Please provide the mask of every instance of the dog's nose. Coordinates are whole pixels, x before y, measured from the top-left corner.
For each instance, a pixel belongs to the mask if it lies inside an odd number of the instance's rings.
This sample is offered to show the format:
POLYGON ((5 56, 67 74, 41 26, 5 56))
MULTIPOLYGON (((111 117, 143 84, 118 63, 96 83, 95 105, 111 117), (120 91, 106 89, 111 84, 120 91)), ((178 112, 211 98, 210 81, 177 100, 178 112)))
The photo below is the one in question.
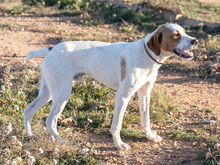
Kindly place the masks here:
POLYGON ((198 40, 197 39, 193 39, 192 41, 191 39, 191 44, 193 45, 197 45, 198 44, 198 40))

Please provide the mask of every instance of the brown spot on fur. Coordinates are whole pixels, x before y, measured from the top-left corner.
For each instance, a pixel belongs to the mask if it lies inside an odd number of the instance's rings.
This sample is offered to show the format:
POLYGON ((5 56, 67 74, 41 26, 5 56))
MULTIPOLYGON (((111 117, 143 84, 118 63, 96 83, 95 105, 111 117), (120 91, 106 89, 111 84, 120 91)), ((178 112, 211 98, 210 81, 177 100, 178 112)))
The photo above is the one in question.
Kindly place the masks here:
POLYGON ((168 28, 165 28, 162 33, 162 35, 161 48, 166 51, 168 51, 172 53, 173 53, 173 50, 177 45, 180 41, 181 37, 181 33, 177 30, 178 31, 173 31, 168 28))
POLYGON ((124 79, 126 74, 126 63, 124 58, 121 58, 120 64, 121 68, 121 83, 124 79))
POLYGON ((47 48, 49 49, 50 52, 53 48, 54 47, 52 47, 47 48))
POLYGON ((162 31, 164 30, 165 26, 166 25, 162 25, 154 34, 147 43, 148 48, 153 52, 154 52, 155 55, 159 56, 161 52, 161 46, 160 46, 162 35, 162 31))
POLYGON ((181 37, 181 33, 177 30, 178 31, 173 31, 166 27, 166 25, 162 25, 154 34, 147 43, 148 48, 153 52, 155 53, 155 55, 159 56, 161 52, 161 48, 166 51, 173 53, 173 50, 180 41, 181 37))

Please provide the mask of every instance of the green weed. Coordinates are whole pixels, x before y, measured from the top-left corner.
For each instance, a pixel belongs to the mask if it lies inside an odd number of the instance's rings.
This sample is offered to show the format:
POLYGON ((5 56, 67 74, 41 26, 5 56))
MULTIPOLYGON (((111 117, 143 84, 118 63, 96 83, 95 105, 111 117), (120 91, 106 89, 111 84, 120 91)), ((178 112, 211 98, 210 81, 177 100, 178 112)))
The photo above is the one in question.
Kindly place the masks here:
POLYGON ((146 139, 146 135, 141 131, 133 128, 128 128, 126 129, 122 129, 120 133, 120 134, 122 138, 124 137, 129 138, 133 138, 131 139, 135 142, 136 141, 140 141, 144 139, 146 139))
POLYGON ((95 20, 97 19, 93 20, 88 21, 90 22, 85 23, 85 26, 91 27, 92 26, 96 26, 104 23, 101 21, 103 20, 99 19, 95 20))
POLYGON ((199 121, 193 124, 197 125, 204 124, 209 124, 211 122, 205 121, 199 121))
POLYGON ((213 110, 209 108, 209 109, 206 110, 207 113, 211 113, 213 110))
POLYGON ((107 23, 111 23, 127 21, 134 24, 134 25, 138 25, 141 29, 154 28, 156 27, 156 18, 154 14, 150 13, 145 13, 138 11, 140 12, 134 12, 128 9, 119 8, 113 9, 113 8, 110 10, 105 10, 104 13, 104 17, 107 22, 107 23))
POLYGON ((0 28, 9 30, 14 26, 12 24, 8 23, 3 23, 5 24, 0 24, 0 28))
POLYGON ((195 141, 199 141, 204 142, 210 145, 212 145, 218 142, 219 135, 214 133, 211 137, 210 135, 210 131, 213 131, 213 129, 209 127, 205 127, 205 129, 200 128, 196 127, 198 128, 190 128, 186 130, 182 131, 178 130, 175 130, 167 134, 168 137, 173 138, 180 140, 186 140, 195 141))
POLYGON ((17 6, 13 7, 13 8, 8 10, 7 13, 10 15, 21 14, 26 12, 26 10, 22 7, 20 6, 17 6))

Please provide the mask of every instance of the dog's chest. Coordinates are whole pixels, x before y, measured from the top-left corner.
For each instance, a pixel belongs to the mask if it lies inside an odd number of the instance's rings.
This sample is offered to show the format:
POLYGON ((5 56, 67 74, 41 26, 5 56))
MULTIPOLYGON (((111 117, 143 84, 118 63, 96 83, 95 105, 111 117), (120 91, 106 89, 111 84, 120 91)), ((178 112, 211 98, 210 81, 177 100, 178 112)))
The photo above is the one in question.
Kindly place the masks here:
POLYGON ((151 67, 147 73, 145 82, 154 81, 155 81, 158 73, 158 67, 152 67, 152 69, 151 67))

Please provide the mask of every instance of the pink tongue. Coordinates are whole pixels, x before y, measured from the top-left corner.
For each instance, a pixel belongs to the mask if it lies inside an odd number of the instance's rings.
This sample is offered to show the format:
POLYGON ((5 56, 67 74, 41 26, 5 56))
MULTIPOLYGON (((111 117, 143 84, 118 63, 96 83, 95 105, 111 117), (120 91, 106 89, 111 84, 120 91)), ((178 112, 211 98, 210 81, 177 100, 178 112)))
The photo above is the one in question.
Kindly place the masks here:
POLYGON ((191 56, 193 56, 193 52, 192 52, 188 50, 183 50, 181 51, 191 56))

